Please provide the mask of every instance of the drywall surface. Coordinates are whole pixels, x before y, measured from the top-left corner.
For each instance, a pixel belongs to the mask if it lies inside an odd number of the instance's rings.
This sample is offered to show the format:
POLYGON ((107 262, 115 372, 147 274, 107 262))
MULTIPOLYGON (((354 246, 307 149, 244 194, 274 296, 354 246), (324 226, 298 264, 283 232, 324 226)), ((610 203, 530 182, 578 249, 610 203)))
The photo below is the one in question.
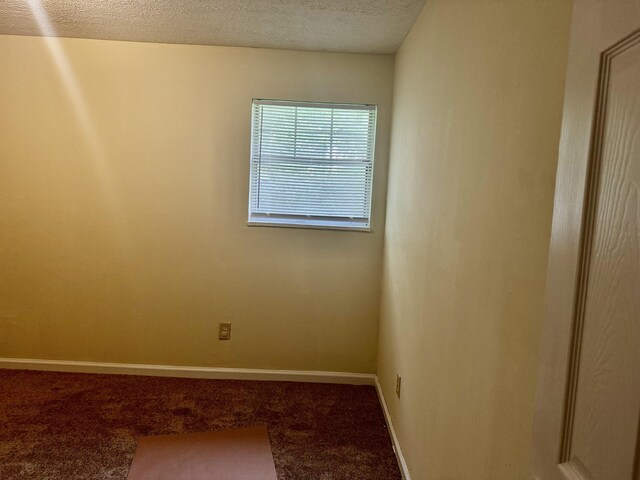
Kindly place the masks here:
POLYGON ((340 371, 374 373, 376 366, 380 280, 393 67, 391 56, 335 54, 253 49, 8 36, 0 36, 0 353, 0 357, 16 357, 154 364, 340 371), (251 101, 253 97, 323 101, 376 103, 379 109, 373 203, 373 233, 254 227, 247 227, 251 101), (231 341, 217 340, 218 322, 232 322, 231 341))
POLYGON ((489 0, 429 0, 396 58, 391 156, 390 161, 378 374, 413 479, 512 480, 526 478, 536 379, 539 323, 542 312, 567 53, 571 5, 569 1, 489 0), (395 371, 402 375, 401 399, 395 398, 395 371))

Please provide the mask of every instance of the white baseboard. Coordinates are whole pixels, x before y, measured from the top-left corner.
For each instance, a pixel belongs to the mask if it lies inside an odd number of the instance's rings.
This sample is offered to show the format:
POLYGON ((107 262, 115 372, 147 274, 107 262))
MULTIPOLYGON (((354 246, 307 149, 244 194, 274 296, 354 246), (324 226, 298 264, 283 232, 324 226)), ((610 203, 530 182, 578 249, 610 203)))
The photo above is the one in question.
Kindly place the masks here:
POLYGON ((378 379, 376 375, 375 382, 376 390, 378 394, 379 400, 383 410, 386 422, 392 442, 394 450, 402 476, 404 480, 412 480, 398 440, 382 390, 378 379))
POLYGON ((231 368, 161 365, 108 363, 84 361, 70 361, 16 358, 0 358, 0 369, 36 370, 66 372, 139 375, 214 379, 251 380, 285 381, 323 383, 331 383, 361 385, 375 385, 376 379, 374 374, 314 371, 282 370, 231 368))

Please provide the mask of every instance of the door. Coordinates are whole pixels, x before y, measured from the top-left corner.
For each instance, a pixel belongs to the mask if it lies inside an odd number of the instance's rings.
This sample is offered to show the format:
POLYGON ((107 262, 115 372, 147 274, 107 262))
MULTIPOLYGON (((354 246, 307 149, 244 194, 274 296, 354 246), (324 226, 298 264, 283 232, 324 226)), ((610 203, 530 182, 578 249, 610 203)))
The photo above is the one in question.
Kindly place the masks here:
POLYGON ((540 369, 533 439, 532 478, 539 480, 640 480, 640 135, 640 0, 575 0, 574 7, 562 134, 558 169, 548 276, 546 315, 542 335, 540 369))

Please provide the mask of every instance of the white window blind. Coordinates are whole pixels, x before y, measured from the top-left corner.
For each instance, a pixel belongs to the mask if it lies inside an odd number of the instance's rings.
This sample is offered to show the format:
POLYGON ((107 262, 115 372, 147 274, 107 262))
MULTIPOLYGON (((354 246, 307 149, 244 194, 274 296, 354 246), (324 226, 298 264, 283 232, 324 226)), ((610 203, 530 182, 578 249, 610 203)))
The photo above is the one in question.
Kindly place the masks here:
POLYGON ((249 210, 249 224, 274 224, 369 230, 370 217, 376 119, 376 107, 372 105, 309 103, 265 100, 253 100, 252 120, 251 170, 249 210))

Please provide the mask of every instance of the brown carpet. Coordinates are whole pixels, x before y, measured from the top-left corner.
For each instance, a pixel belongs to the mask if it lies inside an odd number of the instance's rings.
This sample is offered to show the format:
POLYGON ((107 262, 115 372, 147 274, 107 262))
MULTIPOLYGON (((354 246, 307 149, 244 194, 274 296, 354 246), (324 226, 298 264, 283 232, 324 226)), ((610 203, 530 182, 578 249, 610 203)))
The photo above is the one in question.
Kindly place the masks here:
POLYGON ((34 479, 41 480, 64 479, 125 479, 139 436, 211 431, 267 424, 278 480, 397 480, 401 479, 374 387, 324 384, 207 380, 0 370, 0 480, 34 479))

